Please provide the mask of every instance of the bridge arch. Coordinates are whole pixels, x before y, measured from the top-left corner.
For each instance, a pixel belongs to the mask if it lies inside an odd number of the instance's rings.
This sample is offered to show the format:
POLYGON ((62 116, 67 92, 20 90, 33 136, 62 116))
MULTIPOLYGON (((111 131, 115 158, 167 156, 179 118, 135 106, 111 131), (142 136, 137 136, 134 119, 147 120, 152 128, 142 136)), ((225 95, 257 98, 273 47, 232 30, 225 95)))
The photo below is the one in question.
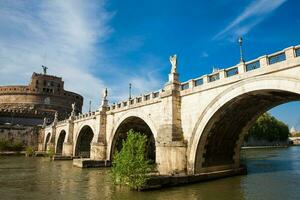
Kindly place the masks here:
POLYGON ((122 146, 122 140, 126 139, 127 135, 125 134, 131 129, 135 130, 134 131, 142 133, 146 135, 148 139, 147 148, 147 157, 153 161, 154 163, 156 158, 155 147, 155 140, 157 133, 156 129, 152 121, 149 117, 147 117, 141 113, 134 113, 129 112, 124 115, 120 118, 116 124, 116 125, 112 131, 111 136, 109 140, 108 151, 108 155, 111 161, 113 158, 113 156, 116 151, 116 150, 120 150, 122 146))
POLYGON ((63 144, 65 140, 66 136, 66 132, 65 130, 61 130, 58 136, 58 138, 56 144, 56 154, 60 154, 61 155, 63 151, 63 144))
POLYGON ((95 134, 94 133, 93 129, 88 125, 84 125, 80 130, 78 134, 77 135, 75 148, 74 152, 75 151, 74 155, 77 156, 81 157, 88 158, 90 157, 91 145, 93 139, 95 134))
POLYGON ((196 173, 208 171, 214 171, 217 169, 223 169, 237 167, 239 166, 240 152, 240 148, 243 143, 245 135, 260 115, 272 108, 284 103, 300 100, 300 80, 287 77, 255 77, 235 84, 230 87, 217 96, 206 108, 199 117, 193 130, 188 151, 188 167, 189 173, 196 173))

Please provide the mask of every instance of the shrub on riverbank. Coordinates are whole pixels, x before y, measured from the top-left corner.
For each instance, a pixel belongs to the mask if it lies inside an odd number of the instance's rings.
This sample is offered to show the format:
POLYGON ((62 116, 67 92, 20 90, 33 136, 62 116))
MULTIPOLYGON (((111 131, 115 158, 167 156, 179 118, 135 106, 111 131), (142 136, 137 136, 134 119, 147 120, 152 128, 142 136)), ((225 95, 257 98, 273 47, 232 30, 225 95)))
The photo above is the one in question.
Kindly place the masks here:
POLYGON ((33 146, 29 146, 27 147, 26 148, 26 156, 33 156, 35 152, 35 151, 33 146))
POLYGON ((266 113, 261 116, 260 116, 256 122, 249 131, 247 136, 246 137, 246 141, 250 140, 251 138, 258 141, 266 141, 270 142, 279 141, 287 141, 287 140, 289 136, 289 130, 288 126, 281 121, 277 120, 276 118, 272 116, 268 113, 266 113))
POLYGON ((48 151, 47 152, 47 156, 52 157, 55 155, 55 151, 54 147, 50 147, 48 151))
POLYGON ((135 132, 131 129, 127 134, 127 139, 122 141, 122 148, 120 152, 116 152, 114 156, 113 165, 111 172, 111 176, 115 184, 123 185, 128 186, 132 189, 138 189, 144 186, 148 178, 148 174, 151 170, 150 162, 146 157, 146 151, 147 137, 141 133, 135 132))
POLYGON ((20 151, 24 150, 24 145, 20 142, 15 142, 3 139, 0 139, 0 151, 20 151))

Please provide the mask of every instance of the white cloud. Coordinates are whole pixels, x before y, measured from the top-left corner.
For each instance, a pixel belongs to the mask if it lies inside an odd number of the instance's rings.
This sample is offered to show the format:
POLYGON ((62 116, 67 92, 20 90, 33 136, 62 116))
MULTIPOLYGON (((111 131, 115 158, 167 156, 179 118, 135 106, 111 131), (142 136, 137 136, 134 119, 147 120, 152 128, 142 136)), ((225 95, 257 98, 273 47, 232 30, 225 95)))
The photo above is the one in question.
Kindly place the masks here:
MULTIPOLYGON (((113 32, 112 28, 109 25, 110 19, 116 14, 113 12, 108 12, 105 8, 105 0, 83 1, 85 0, 46 0, 42 1, 34 0, 23 1, 11 0, 0 0, 0 85, 21 84, 26 84, 29 80, 32 72, 42 72, 41 65, 45 65, 49 67, 49 74, 51 74, 63 77, 66 89, 76 92, 84 96, 85 100, 84 112, 88 110, 88 102, 92 100, 93 109, 96 109, 100 102, 102 91, 105 87, 109 87, 109 99, 114 102, 128 97, 128 83, 132 81, 134 94, 137 94, 161 88, 161 79, 156 79, 159 75, 153 69, 153 64, 157 64, 154 57, 148 62, 146 66, 137 67, 133 72, 129 71, 117 62, 105 51, 105 42, 113 32), (108 75, 111 77, 103 77, 103 71, 108 72, 115 72, 108 75)), ((143 44, 136 44, 121 50, 124 52, 140 48, 143 44)))
POLYGON ((264 20, 268 15, 274 11, 284 3, 288 0, 255 0, 246 7, 227 27, 216 35, 213 39, 218 39, 228 35, 236 37, 247 33, 254 27, 264 20))
POLYGON ((104 10, 104 1, 90 1, 88 5, 81 0, 72 1, 68 0, 61 1, 57 0, 41 1, 29 0, 31 1, 1 1, 0 6, 0 22, 1 26, 0 33, 0 74, 1 72, 0 84, 23 84, 29 81, 30 76, 33 71, 40 72, 42 64, 47 65, 51 74, 62 76, 65 80, 67 89, 72 90, 81 94, 88 99, 94 99, 99 98, 99 92, 103 87, 103 82, 92 74, 91 64, 95 61, 96 55, 101 54, 102 49, 97 46, 98 42, 106 39, 109 35, 110 29, 106 24, 112 15, 104 10))

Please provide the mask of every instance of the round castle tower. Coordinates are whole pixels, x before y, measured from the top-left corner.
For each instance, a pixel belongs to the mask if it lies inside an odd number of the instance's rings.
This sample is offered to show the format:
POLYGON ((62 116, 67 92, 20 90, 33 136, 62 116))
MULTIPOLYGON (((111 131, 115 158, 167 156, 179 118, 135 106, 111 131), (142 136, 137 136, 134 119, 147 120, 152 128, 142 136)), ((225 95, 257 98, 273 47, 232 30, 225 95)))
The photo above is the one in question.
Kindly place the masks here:
POLYGON ((28 86, 0 86, 0 124, 8 123, 32 125, 43 124, 43 118, 53 119, 55 112, 58 112, 59 119, 64 119, 68 117, 72 111, 72 107, 71 104, 75 102, 76 106, 76 111, 77 113, 81 112, 83 103, 83 98, 81 95, 68 91, 64 90, 64 83, 61 77, 58 77, 46 74, 44 70, 44 74, 34 73, 32 75, 31 80, 28 86))

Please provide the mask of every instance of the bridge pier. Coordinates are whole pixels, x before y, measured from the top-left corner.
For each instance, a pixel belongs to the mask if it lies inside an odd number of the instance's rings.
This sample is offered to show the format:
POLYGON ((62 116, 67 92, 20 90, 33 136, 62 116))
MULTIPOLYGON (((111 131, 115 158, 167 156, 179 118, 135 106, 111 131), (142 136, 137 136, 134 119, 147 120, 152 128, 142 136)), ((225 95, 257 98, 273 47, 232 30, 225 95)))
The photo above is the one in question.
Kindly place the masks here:
POLYGON ((184 139, 183 132, 181 122, 181 106, 180 87, 179 76, 176 71, 172 71, 169 75, 169 80, 164 87, 164 91, 161 95, 162 103, 165 110, 162 116, 162 123, 159 129, 158 134, 156 145, 156 158, 157 168, 160 174, 165 175, 182 174, 186 174, 187 170, 187 157, 186 159, 187 145, 184 139))
POLYGON ((72 158, 73 154, 73 144, 68 142, 64 142, 63 145, 62 157, 63 156, 71 156, 72 158))
POLYGON ((51 142, 47 144, 47 147, 46 152, 49 152, 51 149, 51 151, 55 150, 55 143, 51 142))
POLYGON ((100 160, 104 161, 107 160, 106 149, 107 151, 107 145, 106 145, 102 143, 98 142, 99 143, 92 143, 91 146, 91 150, 90 159, 93 160, 100 160))
POLYGON ((162 143, 156 143, 156 157, 157 169, 161 175, 180 174, 186 174, 186 162, 187 164, 186 156, 187 144, 181 141, 172 141, 174 142, 162 143))

